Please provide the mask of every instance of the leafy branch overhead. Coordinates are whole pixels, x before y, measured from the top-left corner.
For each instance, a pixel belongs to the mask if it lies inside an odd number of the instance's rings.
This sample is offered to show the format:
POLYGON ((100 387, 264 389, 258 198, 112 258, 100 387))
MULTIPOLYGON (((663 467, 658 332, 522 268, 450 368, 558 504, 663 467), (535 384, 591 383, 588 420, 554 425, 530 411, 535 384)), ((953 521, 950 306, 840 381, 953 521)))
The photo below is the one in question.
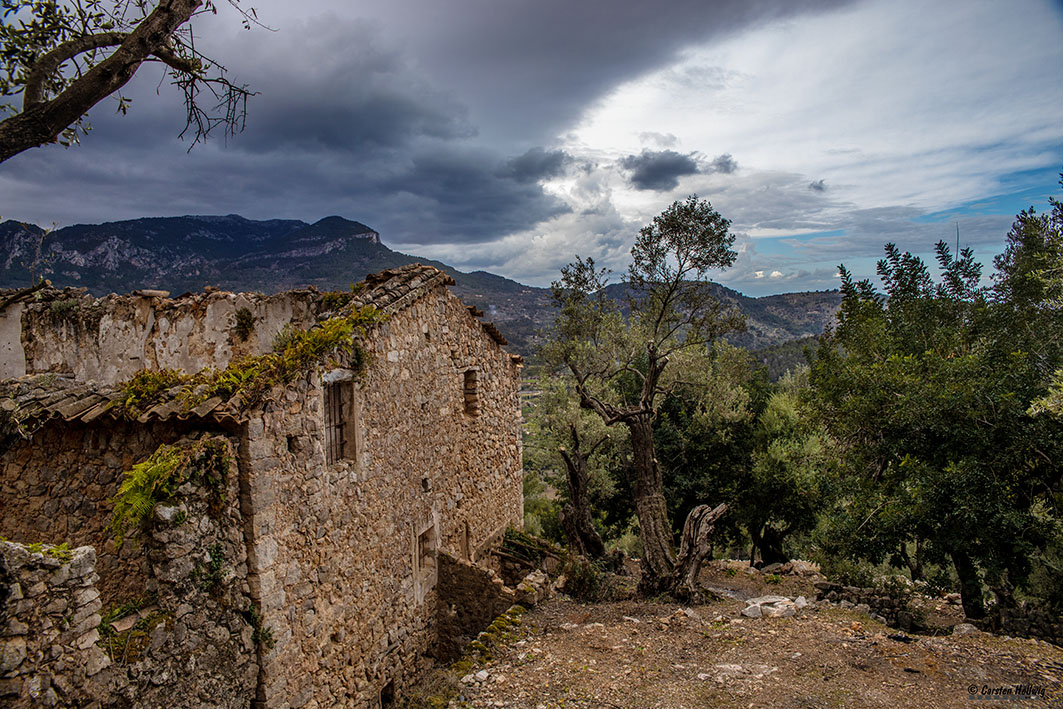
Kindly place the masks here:
MULTIPOLYGON (((11 98, 0 104, 0 114, 9 114, 0 124, 0 162, 33 147, 55 142, 68 145, 78 142, 78 134, 90 130, 85 118, 90 108, 114 93, 118 111, 125 114, 131 101, 119 93, 146 61, 165 64, 172 84, 185 94, 186 126, 181 136, 192 130, 193 146, 221 125, 228 135, 243 129, 247 97, 254 95, 246 86, 234 84, 226 76, 225 67, 197 51, 189 20, 202 13, 217 13, 211 0, 114 0, 107 2, 100 0, 0 0, 0 96, 11 98)), ((227 0, 243 15, 245 28, 258 23, 254 9, 241 9, 238 0, 227 0)))

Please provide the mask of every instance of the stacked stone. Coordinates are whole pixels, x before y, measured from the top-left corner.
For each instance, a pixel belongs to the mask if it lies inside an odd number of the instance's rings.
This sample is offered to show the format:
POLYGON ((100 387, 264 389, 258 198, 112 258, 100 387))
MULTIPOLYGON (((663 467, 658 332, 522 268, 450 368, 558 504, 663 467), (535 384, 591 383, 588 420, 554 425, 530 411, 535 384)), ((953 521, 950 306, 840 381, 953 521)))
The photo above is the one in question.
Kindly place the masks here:
POLYGON ((43 544, 38 551, 14 542, 0 542, 0 610, 0 699, 15 704, 53 706, 60 704, 75 705, 91 701, 101 688, 93 685, 95 677, 112 662, 98 646, 101 602, 95 570, 96 554, 92 547, 82 547, 71 552, 43 544))
MULTIPOLYGON (((418 672, 430 666, 436 637, 446 634, 438 625, 444 571, 440 551, 464 559, 487 560, 506 528, 522 522, 519 392, 519 368, 435 275, 419 287, 415 280, 392 289, 374 287, 371 300, 383 306, 389 318, 366 334, 367 368, 353 383, 356 451, 330 464, 325 464, 322 372, 312 372, 272 395, 248 414, 241 464, 247 475, 246 503, 251 593, 260 600, 264 623, 272 629, 276 647, 263 655, 262 685, 267 704, 375 706, 381 696, 400 695, 418 672), (465 412, 465 372, 476 367, 479 414, 465 412)), ((515 597, 486 614, 473 636, 516 601, 515 597)), ((342 375, 343 357, 331 365, 342 375)))
POLYGON ((907 599, 886 593, 879 589, 845 586, 825 581, 816 581, 815 585, 817 592, 817 599, 826 601, 867 614, 874 619, 887 625, 906 631, 913 630, 914 619, 907 599))
POLYGON ((553 590, 547 573, 537 569, 530 572, 513 588, 506 586, 501 578, 491 570, 440 552, 439 559, 439 608, 437 656, 443 659, 455 659, 466 645, 497 618, 515 605, 529 607, 548 597, 553 590))
POLYGON ((976 623, 981 629, 1003 635, 1040 640, 1063 647, 1063 620, 1058 615, 1043 609, 1022 607, 1013 609, 1003 608, 995 608, 987 618, 976 623))

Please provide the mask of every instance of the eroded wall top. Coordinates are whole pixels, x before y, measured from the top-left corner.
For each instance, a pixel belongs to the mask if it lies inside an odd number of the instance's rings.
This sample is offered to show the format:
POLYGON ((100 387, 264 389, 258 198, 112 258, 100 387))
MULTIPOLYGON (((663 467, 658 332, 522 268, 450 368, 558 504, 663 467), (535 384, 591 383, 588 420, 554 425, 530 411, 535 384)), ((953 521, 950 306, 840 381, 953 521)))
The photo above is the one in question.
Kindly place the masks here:
POLYGON ((43 289, 29 299, 0 308, 0 379, 43 373, 65 374, 79 381, 115 384, 142 369, 174 368, 193 373, 208 367, 224 368, 235 357, 268 353, 276 336, 289 324, 303 329, 314 323, 324 295, 314 290, 291 291, 274 295, 240 294, 216 291, 171 298, 158 291, 142 291, 127 295, 111 295, 98 299, 74 289, 43 289))

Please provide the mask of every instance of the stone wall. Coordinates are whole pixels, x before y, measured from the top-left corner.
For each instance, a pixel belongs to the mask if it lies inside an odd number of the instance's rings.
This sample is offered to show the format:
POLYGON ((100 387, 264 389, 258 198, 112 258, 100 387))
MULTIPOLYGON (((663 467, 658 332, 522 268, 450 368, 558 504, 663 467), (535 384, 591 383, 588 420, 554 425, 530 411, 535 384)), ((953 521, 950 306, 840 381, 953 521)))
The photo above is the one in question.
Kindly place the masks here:
POLYGON ((472 558, 509 525, 521 525, 522 513, 518 367, 449 291, 439 286, 374 329, 365 345, 370 363, 363 376, 350 381, 350 448, 339 461, 326 466, 322 379, 344 383, 343 365, 313 373, 276 396, 248 421, 246 456, 253 592, 261 598, 264 619, 274 630, 277 644, 264 660, 262 701, 268 706, 373 706, 383 692, 399 696, 414 674, 431 663, 438 603, 436 548, 462 558, 472 558), (466 411, 467 372, 476 371, 477 412, 466 411))
POLYGON ((191 374, 208 367, 224 368, 235 356, 265 353, 272 348, 273 338, 288 324, 305 329, 314 322, 320 293, 310 290, 269 295, 210 292, 174 299, 149 295, 111 295, 98 299, 74 289, 46 289, 33 302, 12 304, 0 311, 0 379, 47 372, 70 374, 78 381, 112 384, 123 381, 142 369, 175 368, 191 374), (253 328, 245 340, 236 331, 236 311, 246 307, 253 316, 253 328))
POLYGON ((131 545, 116 550, 112 536, 107 530, 113 509, 112 499, 118 491, 122 473, 152 454, 160 444, 173 442, 182 435, 177 425, 163 422, 147 425, 121 421, 108 421, 91 424, 52 422, 36 431, 28 440, 19 440, 0 457, 0 536, 23 543, 66 543, 71 547, 90 545, 97 549, 101 591, 105 604, 140 593, 147 579, 147 559, 131 545))
POLYGON ((881 589, 847 586, 818 580, 815 584, 817 591, 816 599, 862 610, 869 615, 877 616, 887 625, 907 631, 917 629, 916 618, 906 598, 896 593, 890 594, 881 589))
POLYGON ((95 550, 90 547, 77 548, 65 563, 55 556, 52 546, 41 547, 41 551, 32 554, 24 545, 0 541, 0 698, 5 704, 46 706, 83 704, 106 697, 106 680, 97 676, 112 662, 98 645, 101 603, 96 585, 95 550))
MULTIPOLYGON (((907 631, 919 629, 918 622, 907 600, 875 588, 859 588, 821 581, 815 584, 818 592, 817 599, 863 610, 870 615, 880 616, 886 624, 907 631)), ((985 631, 1015 637, 1032 638, 1063 646, 1063 621, 1058 614, 1049 610, 1024 606, 1019 608, 990 607, 987 617, 983 619, 966 621, 985 631)))
POLYGON ((238 482, 235 475, 227 483, 227 503, 219 507, 217 493, 189 483, 182 487, 174 504, 155 507, 148 532, 137 549, 146 561, 147 576, 133 604, 104 603, 101 599, 95 549, 84 545, 70 552, 48 545, 0 544, 0 695, 5 703, 20 706, 82 706, 96 701, 108 706, 202 707, 250 707, 258 676, 258 644, 269 631, 254 624, 238 499, 238 482))
POLYGON ((1063 647, 1063 617, 1046 609, 1024 607, 1008 609, 1010 608, 991 608, 987 618, 977 621, 970 621, 982 630, 1008 636, 1039 639, 1063 647))
POLYGON ((543 571, 535 570, 525 573, 521 581, 511 588, 492 570, 441 552, 439 556, 439 600, 435 656, 445 661, 456 659, 467 645, 496 618, 516 604, 527 608, 537 603, 550 593, 549 579, 543 571))

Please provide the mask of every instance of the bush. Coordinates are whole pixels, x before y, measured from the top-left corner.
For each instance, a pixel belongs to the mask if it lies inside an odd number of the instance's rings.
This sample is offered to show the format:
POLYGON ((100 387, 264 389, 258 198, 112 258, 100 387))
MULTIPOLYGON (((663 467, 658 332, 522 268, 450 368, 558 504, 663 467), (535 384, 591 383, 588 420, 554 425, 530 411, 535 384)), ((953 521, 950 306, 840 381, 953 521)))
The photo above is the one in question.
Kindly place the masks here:
POLYGON ((562 572, 565 577, 564 592, 576 599, 584 601, 596 602, 612 600, 616 592, 616 582, 614 574, 604 571, 597 563, 590 561, 583 557, 574 555, 567 558, 562 568, 562 572))

